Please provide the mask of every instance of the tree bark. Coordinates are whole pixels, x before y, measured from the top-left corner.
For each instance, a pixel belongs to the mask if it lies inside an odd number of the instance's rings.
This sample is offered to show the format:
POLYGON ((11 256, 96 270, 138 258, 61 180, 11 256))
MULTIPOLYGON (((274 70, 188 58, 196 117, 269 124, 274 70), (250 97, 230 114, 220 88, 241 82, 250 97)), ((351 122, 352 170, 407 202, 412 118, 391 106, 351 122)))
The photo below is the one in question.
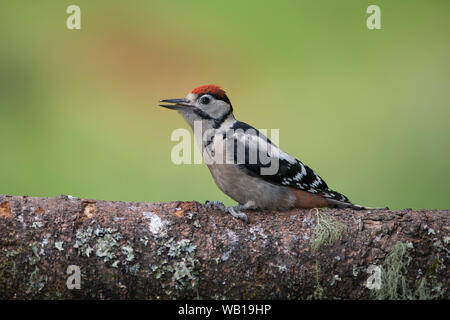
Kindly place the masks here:
POLYGON ((5 299, 310 299, 434 298, 447 300, 450 277, 449 266, 450 219, 448 210, 377 210, 357 211, 344 209, 294 210, 283 212, 248 212, 250 223, 246 224, 215 207, 193 202, 148 203, 114 202, 81 199, 73 197, 43 198, 0 195, 0 298, 5 299), (77 267, 81 274, 77 278, 77 267))

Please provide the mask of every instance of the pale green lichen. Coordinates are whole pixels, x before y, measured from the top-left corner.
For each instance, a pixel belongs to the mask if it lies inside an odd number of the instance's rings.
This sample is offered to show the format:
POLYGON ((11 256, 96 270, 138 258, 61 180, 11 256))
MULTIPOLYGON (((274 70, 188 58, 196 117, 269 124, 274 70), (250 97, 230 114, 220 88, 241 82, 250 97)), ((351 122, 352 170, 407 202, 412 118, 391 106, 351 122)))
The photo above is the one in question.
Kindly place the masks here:
POLYGON ((113 262, 111 266, 115 268, 118 268, 119 263, 120 265, 120 260, 117 260, 113 262))
MULTIPOLYGON (((77 249, 79 254, 89 257, 91 253, 95 250, 95 255, 102 258, 106 262, 113 260, 117 257, 116 253, 116 249, 119 245, 118 241, 123 237, 119 233, 116 229, 97 227, 94 231, 92 227, 89 227, 85 229, 78 229, 76 233, 76 241, 73 247, 77 249), (89 243, 96 238, 96 242, 93 249, 89 243)), ((134 259, 134 251, 126 246, 127 256, 128 259, 134 259)), ((114 267, 117 267, 118 263, 114 263, 114 267)))
POLYGON ((55 248, 59 250, 59 251, 63 251, 64 250, 63 245, 63 241, 58 241, 56 242, 55 243, 55 248))
POLYGON ((101 227, 99 227, 95 229, 94 234, 97 236, 103 236, 104 234, 104 229, 101 227))
POLYGON ((193 274, 193 272, 195 268, 195 259, 189 256, 184 257, 180 259, 182 260, 173 263, 173 268, 174 272, 171 280, 178 281, 182 282, 181 281, 186 278, 188 280, 196 280, 196 279, 193 274))
POLYGON ((352 273, 353 277, 357 277, 359 275, 361 268, 354 264, 352 267, 352 273))
POLYGON ((28 285, 28 292, 31 292, 35 293, 39 292, 44 288, 46 283, 48 280, 48 276, 44 274, 45 275, 40 275, 40 270, 36 265, 34 270, 30 275, 28 285))
POLYGON ((4 284, 11 286, 12 281, 15 280, 17 273, 17 267, 15 261, 6 261, 0 264, 0 286, 4 284))
POLYGON ((409 252, 413 247, 412 243, 397 242, 394 246, 392 250, 386 258, 385 265, 382 269, 381 278, 381 284, 380 289, 376 290, 376 299, 407 299, 409 292, 404 274, 408 273, 406 267, 409 265, 412 259, 409 252))
POLYGON ((134 250, 130 245, 127 245, 122 247, 122 254, 126 256, 126 260, 129 262, 133 261, 135 257, 134 250))
POLYGON ((161 255, 165 254, 169 259, 164 259, 157 265, 153 265, 150 267, 156 279, 161 279, 164 277, 171 280, 168 284, 163 281, 160 282, 163 289, 168 285, 176 289, 189 288, 196 288, 198 283, 198 272, 197 268, 200 263, 198 259, 195 256, 196 245, 190 243, 190 239, 184 239, 177 241, 171 238, 165 242, 164 245, 157 250, 157 254, 161 255))
POLYGON ((146 210, 143 214, 144 218, 145 218, 150 221, 149 222, 148 226, 150 231, 153 235, 155 237, 166 237, 167 235, 167 230, 166 226, 170 223, 167 221, 162 219, 157 215, 152 212, 147 212, 146 210))
POLYGON ((149 267, 152 272, 155 272, 158 268, 158 266, 154 265, 150 265, 149 267))
MULTIPOLYGON (((151 270, 149 274, 153 275, 156 279, 161 279, 159 283, 164 292, 174 292, 174 290, 197 289, 200 270, 199 269, 200 261, 195 257, 195 253, 197 246, 188 239, 182 239, 178 241, 173 238, 169 239, 166 233, 165 226, 169 222, 165 222, 156 218, 154 214, 148 213, 146 217, 151 220, 151 231, 155 237, 154 240, 158 246, 156 252, 157 256, 161 256, 162 260, 153 264, 148 268, 151 270)), ((79 254, 88 256, 93 250, 96 256, 102 258, 104 262, 109 262, 113 268, 123 267, 128 274, 139 275, 141 267, 138 263, 132 265, 128 263, 136 260, 136 250, 128 241, 124 246, 119 243, 122 237, 120 233, 113 229, 104 229, 100 227, 96 228, 88 227, 89 228, 76 230, 76 241, 74 247, 78 249, 79 254)), ((149 239, 146 235, 138 239, 144 246, 148 245, 149 239)))
POLYGON ((127 265, 125 268, 126 268, 126 272, 127 272, 134 275, 138 275, 140 270, 140 266, 138 262, 137 264, 130 266, 127 265))
POLYGON ((195 220, 193 224, 196 228, 201 228, 201 224, 200 224, 199 220, 195 220))
POLYGON ((282 273, 286 272, 287 270, 287 269, 286 265, 276 265, 276 268, 277 266, 279 272, 282 273))
POLYGON ((324 297, 324 291, 320 283, 320 268, 319 263, 316 259, 315 277, 316 281, 315 289, 311 297, 309 298, 316 299, 323 299, 324 297))
POLYGON ((438 271, 442 265, 443 264, 441 260, 439 259, 435 259, 428 269, 428 274, 431 276, 435 276, 438 271))
POLYGON ((73 247, 77 249, 79 254, 89 257, 93 250, 93 249, 89 244, 89 242, 92 238, 93 233, 93 229, 90 227, 86 228, 88 229, 78 229, 76 233, 76 241, 73 247))
POLYGON ((147 246, 148 244, 149 239, 147 238, 149 237, 145 236, 139 239, 139 241, 145 245, 143 246, 147 246))
POLYGON ((188 253, 188 254, 192 253, 196 249, 196 245, 191 245, 189 239, 183 239, 179 241, 175 242, 173 238, 171 238, 165 245, 168 250, 168 256, 174 257, 178 257, 179 256, 184 252, 188 253))
POLYGON ((341 277, 339 275, 335 274, 332 279, 330 283, 331 286, 333 286, 338 282, 342 281, 341 277))
POLYGON ((430 289, 430 285, 429 285, 427 280, 426 277, 422 277, 424 278, 421 278, 417 287, 413 294, 409 296, 409 299, 430 300, 434 299, 438 299, 442 297, 444 293, 442 289, 442 285, 439 284, 435 286, 430 289))
MULTIPOLYGON (((395 300, 400 299, 417 300, 415 299, 426 300, 439 298, 442 294, 439 285, 438 285, 430 289, 427 280, 426 276, 420 277, 414 289, 414 284, 409 284, 405 276, 408 272, 407 267, 412 261, 411 252, 414 248, 411 242, 397 242, 394 246, 392 250, 386 258, 385 265, 382 269, 381 278, 381 284, 380 289, 375 291, 375 295, 377 299, 388 299, 395 300)), ((438 259, 429 267, 435 273, 440 264, 440 260, 438 259)))
POLYGON ((420 300, 426 300, 430 299, 432 295, 431 294, 429 289, 427 285, 427 281, 426 278, 422 278, 420 281, 418 286, 415 292, 415 296, 420 300))
POLYGON ((40 261, 40 257, 39 252, 40 252, 39 247, 37 244, 38 243, 32 243, 31 246, 32 255, 28 258, 30 265, 34 265, 38 263, 40 261))
POLYGON ((192 220, 196 215, 197 217, 198 213, 194 211, 193 211, 191 212, 190 212, 186 214, 185 215, 186 218, 190 220, 192 220))
POLYGON ((96 246, 96 253, 95 251, 96 256, 104 258, 104 262, 107 262, 116 258, 115 249, 118 245, 118 243, 116 239, 113 235, 109 234, 105 234, 104 236, 97 239, 96 246))
POLYGON ((341 238, 342 234, 347 231, 347 226, 342 223, 337 221, 330 216, 316 209, 317 222, 315 230, 310 240, 310 246, 313 251, 318 251, 321 247, 328 246, 334 243, 341 238))
POLYGON ((35 221, 34 223, 33 221, 32 228, 36 229, 39 228, 40 228, 44 225, 43 224, 41 221, 35 221))
POLYGON ((428 235, 436 235, 436 234, 435 230, 431 228, 430 228, 426 223, 423 228, 425 230, 426 230, 428 235))
POLYGON ((19 250, 12 250, 10 251, 6 248, 4 248, 4 252, 6 253, 6 257, 14 257, 18 255, 19 254, 19 250))
POLYGON ((450 236, 447 236, 443 238, 443 240, 446 245, 450 243, 450 236))

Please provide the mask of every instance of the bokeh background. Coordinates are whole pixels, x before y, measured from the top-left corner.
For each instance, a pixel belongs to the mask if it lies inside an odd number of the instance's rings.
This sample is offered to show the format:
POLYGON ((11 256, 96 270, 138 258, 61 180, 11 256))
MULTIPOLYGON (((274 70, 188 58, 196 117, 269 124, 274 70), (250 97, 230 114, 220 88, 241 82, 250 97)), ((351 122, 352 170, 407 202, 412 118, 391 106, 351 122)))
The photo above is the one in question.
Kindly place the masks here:
POLYGON ((0 1, 0 194, 39 196, 57 196, 63 194, 89 198, 126 201, 221 200, 228 205, 235 203, 219 191, 204 165, 174 165, 170 159, 171 150, 176 143, 169 138, 175 128, 188 128, 182 118, 174 112, 157 107, 159 99, 183 97, 198 85, 215 83, 224 87, 234 106, 236 117, 259 128, 280 128, 280 147, 316 170, 331 187, 347 195, 354 202, 370 206, 388 206, 392 208, 413 208, 448 209, 450 205, 449 189, 450 171, 450 0, 395 1, 241 1, 184 1, 107 1, 73 0, 0 1), (366 9, 370 3, 381 6, 382 30, 368 30, 366 9), (81 6, 81 30, 68 30, 66 9, 71 3, 81 6))

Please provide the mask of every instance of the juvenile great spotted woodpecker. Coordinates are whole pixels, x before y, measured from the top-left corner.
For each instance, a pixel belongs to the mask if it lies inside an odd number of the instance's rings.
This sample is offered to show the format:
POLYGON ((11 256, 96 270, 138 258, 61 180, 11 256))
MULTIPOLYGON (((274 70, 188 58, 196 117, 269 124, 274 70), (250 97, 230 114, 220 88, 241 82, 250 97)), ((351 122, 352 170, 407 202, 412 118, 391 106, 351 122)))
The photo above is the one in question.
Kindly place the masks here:
POLYGON ((347 197, 330 189, 321 177, 305 164, 284 152, 252 126, 236 120, 233 114, 233 108, 224 90, 215 85, 205 85, 192 90, 184 99, 171 99, 161 100, 160 106, 178 111, 193 129, 197 123, 201 128, 201 134, 196 139, 208 167, 217 186, 227 195, 240 204, 236 206, 226 208, 219 202, 212 202, 236 217, 248 222, 247 216, 241 210, 252 209, 275 210, 285 210, 293 208, 316 208, 323 207, 348 208, 360 210, 367 208, 351 203, 347 197), (277 171, 264 174, 264 169, 268 170, 275 160, 277 171))

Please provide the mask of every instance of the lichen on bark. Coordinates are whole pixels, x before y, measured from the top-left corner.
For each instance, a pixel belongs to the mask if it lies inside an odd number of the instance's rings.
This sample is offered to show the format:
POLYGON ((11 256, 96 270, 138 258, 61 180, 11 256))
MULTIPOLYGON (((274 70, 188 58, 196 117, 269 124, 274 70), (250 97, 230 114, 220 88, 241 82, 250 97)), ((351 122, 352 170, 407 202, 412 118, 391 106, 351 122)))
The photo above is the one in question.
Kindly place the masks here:
POLYGON ((142 203, 89 200, 74 197, 42 198, 0 195, 0 299, 260 299, 372 299, 377 297, 376 292, 367 288, 368 266, 377 265, 385 271, 382 289, 378 293, 378 298, 447 299, 450 278, 449 269, 450 223, 448 210, 433 211, 397 210, 356 211, 347 209, 294 210, 283 212, 247 212, 252 224, 246 224, 215 208, 195 202, 142 203), (66 282, 68 278, 67 270, 70 265, 79 266, 81 271, 81 289, 68 289, 66 282))

